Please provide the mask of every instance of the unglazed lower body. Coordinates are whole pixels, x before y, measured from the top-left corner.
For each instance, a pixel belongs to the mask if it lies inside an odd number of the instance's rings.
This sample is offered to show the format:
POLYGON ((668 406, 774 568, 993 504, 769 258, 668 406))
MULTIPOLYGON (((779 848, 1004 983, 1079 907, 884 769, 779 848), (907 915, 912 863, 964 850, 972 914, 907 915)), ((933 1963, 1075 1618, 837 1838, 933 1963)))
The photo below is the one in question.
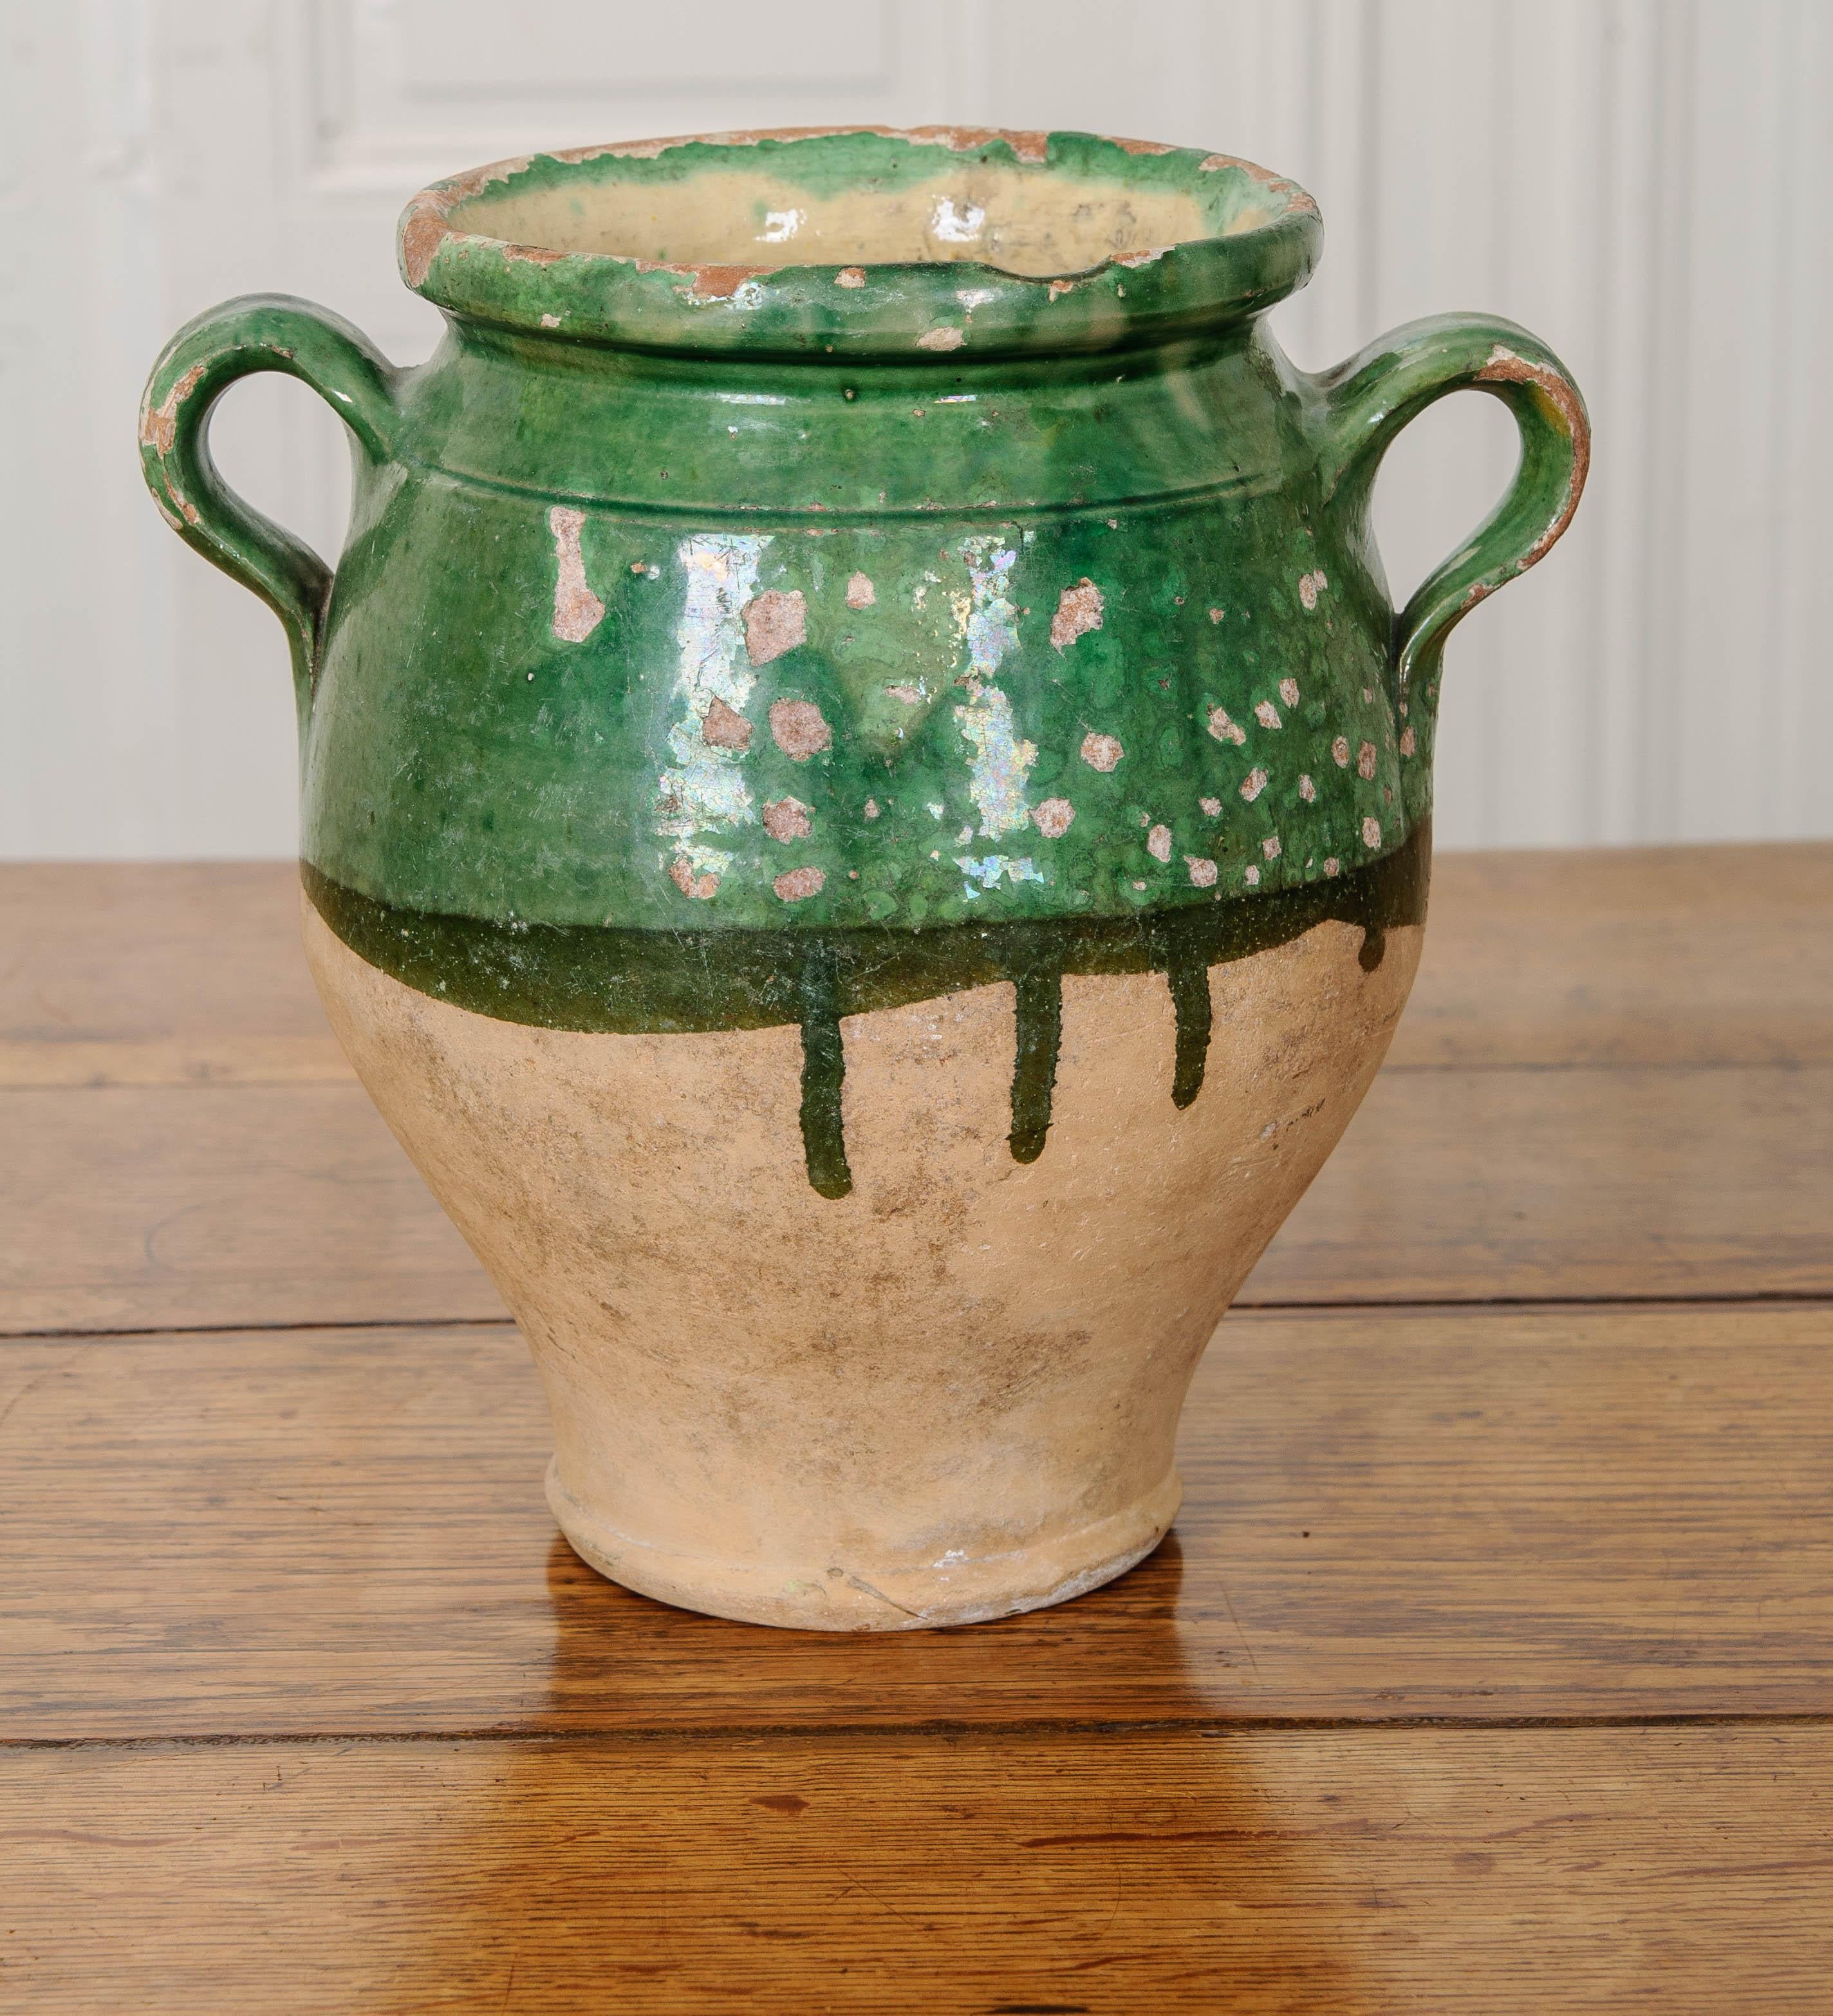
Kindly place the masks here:
POLYGON ((1021 1165, 1008 1147, 1014 1038, 1014 989, 1001 985, 845 1019, 844 1112, 852 1193, 830 1200, 809 1186, 800 1128, 801 1035, 792 1026, 681 1035, 577 1033, 497 1021, 417 992, 358 958, 307 906, 304 928, 314 974, 340 1039, 386 1119, 494 1279, 533 1349, 555 1420, 548 1499, 568 1541, 591 1566, 628 1587, 677 1605, 762 1623, 833 1630, 900 1629, 987 1619, 1060 1601, 1121 1574, 1157 1545, 1178 1509, 1175 1432, 1192 1370, 1236 1290, 1340 1136, 1385 1054, 1417 963, 1420 928, 1390 928, 1379 963, 1365 971, 1359 927, 1327 920, 1287 944, 1210 969, 1213 1028, 1203 1090, 1183 1111, 1172 1104, 1173 1013, 1161 974, 1067 976, 1052 1121, 1042 1156, 1021 1165))

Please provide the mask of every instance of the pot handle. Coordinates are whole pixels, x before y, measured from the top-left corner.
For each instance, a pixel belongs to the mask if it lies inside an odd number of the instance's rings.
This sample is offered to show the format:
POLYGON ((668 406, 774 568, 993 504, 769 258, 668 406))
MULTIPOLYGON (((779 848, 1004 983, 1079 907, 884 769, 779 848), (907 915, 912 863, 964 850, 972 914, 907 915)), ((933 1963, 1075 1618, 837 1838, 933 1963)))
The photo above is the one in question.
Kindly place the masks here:
POLYGON ((1464 545, 1426 578, 1395 619, 1392 646, 1399 699, 1420 684, 1430 710, 1443 647, 1449 632, 1471 607, 1541 559, 1566 529, 1583 491, 1590 460, 1590 425, 1583 397, 1557 356, 1525 329, 1503 319, 1454 313, 1403 325, 1316 381, 1325 402, 1320 467, 1327 508, 1349 518, 1352 549, 1363 549, 1373 481, 1386 450, 1403 428, 1442 395, 1469 388, 1499 397, 1513 412, 1521 434, 1521 459, 1503 500, 1464 545))
POLYGON ((312 549, 239 499, 223 483, 209 451, 208 423, 216 400, 234 381, 257 371, 280 371, 302 380, 331 405, 373 461, 390 459, 400 416, 392 390, 399 375, 358 329, 333 312, 288 296, 250 295, 221 304, 189 322, 169 343, 153 369, 139 410, 139 439, 143 476, 163 516, 186 542, 273 607, 287 632, 296 680, 305 685, 312 679, 333 573, 312 549))

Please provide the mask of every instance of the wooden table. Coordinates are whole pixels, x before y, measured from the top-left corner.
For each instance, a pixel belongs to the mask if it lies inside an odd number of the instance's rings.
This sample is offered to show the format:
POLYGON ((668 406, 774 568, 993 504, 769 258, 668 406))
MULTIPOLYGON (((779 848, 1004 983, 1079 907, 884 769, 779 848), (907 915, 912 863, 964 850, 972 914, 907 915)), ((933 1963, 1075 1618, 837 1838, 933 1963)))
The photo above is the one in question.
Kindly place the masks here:
POLYGON ((1332 1163, 1261 1265, 1199 1374, 1183 1442, 1188 1499, 1172 1539, 1130 1576, 1060 1610, 953 1633, 859 1640, 774 1633, 664 1609, 596 1579, 555 1538, 538 1489, 547 1434, 535 1381, 496 1298, 346 1071, 304 977, 288 872, 277 866, 10 868, 0 880, 0 2002, 6 2011, 690 2010, 1017 2011, 1833 2010, 1833 846, 1450 858, 1440 863, 1425 969, 1391 1060, 1332 1163))

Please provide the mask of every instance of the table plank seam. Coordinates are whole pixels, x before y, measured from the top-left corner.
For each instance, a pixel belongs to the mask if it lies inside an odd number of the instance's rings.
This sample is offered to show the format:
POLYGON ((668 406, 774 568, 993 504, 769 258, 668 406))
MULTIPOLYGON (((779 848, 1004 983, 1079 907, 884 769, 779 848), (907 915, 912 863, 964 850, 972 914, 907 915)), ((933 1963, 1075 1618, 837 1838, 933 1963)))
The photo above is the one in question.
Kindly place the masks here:
MULTIPOLYGON (((1385 1316, 1409 1312, 1553 1312, 1607 1313, 1774 1307, 1808 1310, 1833 1308, 1833 1297, 1822 1289, 1730 1291, 1717 1293, 1561 1295, 1420 1296, 1261 1299, 1244 1296, 1231 1305, 1230 1317, 1367 1312, 1385 1316)), ((517 1327, 509 1316, 428 1316, 190 1324, 161 1324, 130 1327, 56 1327, 0 1334, 0 1347, 84 1340, 185 1339, 197 1337, 441 1330, 513 1330, 517 1327)))
POLYGON ((1364 1310, 1391 1315, 1410 1309, 1478 1312, 1491 1309, 1518 1312, 1538 1309, 1603 1312, 1665 1309, 1727 1309, 1768 1305, 1804 1308, 1833 1306, 1833 1299, 1824 1289, 1724 1291, 1718 1293, 1543 1294, 1469 1296, 1318 1298, 1315 1299, 1261 1299, 1244 1295, 1232 1305, 1231 1313, 1303 1313, 1364 1310))
POLYGON ((430 1330, 515 1330, 515 1321, 508 1316, 430 1316, 420 1317, 383 1317, 261 1323, 254 1321, 190 1325, 162 1324, 130 1327, 55 1327, 18 1332, 0 1332, 0 1346, 73 1341, 170 1338, 175 1342, 196 1337, 312 1334, 384 1330, 414 1333, 430 1330))
POLYGON ((1376 1736, 1427 1731, 1476 1735, 1497 1732, 1655 1730, 1673 1729, 1833 1729, 1833 1707, 1824 1712, 1696 1711, 1520 1715, 1209 1715, 1180 1717, 935 1719, 870 1723, 830 1721, 636 1723, 612 1728, 508 1728, 486 1724, 444 1730, 146 1733, 130 1736, 0 1737, 0 1753, 22 1751, 211 1749, 284 1746, 351 1747, 492 1742, 521 1745, 596 1744, 608 1748, 654 1742, 719 1744, 759 1739, 937 1740, 985 1737, 1089 1737, 1183 1733, 1223 1737, 1248 1733, 1342 1733, 1376 1736))

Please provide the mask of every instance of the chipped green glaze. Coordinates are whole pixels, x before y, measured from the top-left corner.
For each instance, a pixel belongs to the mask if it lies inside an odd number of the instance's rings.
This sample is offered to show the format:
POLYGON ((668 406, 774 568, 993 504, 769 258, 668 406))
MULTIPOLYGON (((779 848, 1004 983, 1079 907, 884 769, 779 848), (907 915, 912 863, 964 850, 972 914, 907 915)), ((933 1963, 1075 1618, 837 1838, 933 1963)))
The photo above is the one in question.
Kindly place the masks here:
POLYGON ((176 530, 277 609, 293 646, 308 888, 326 920, 367 959, 421 989, 506 1018, 586 1030, 802 1024, 805 1139, 816 1187, 844 1193, 841 1016, 1007 977, 1020 1002, 1011 1149, 1031 1160, 1045 1147, 1064 972, 1163 970, 1178 1010, 1177 1100, 1197 1096, 1208 1036, 1207 967, 1339 915, 1378 931, 1422 902, 1440 653, 1461 614, 1547 549, 1583 486, 1587 433, 1579 395, 1546 347, 1514 325, 1461 315, 1412 324, 1322 376, 1295 369, 1259 317, 1309 275, 1320 232, 1314 205, 1293 185, 1229 158, 1069 135, 852 132, 593 149, 481 171, 417 197, 402 221, 403 273, 447 313, 447 336, 427 365, 396 372, 337 317, 279 297, 228 303, 179 333, 153 373, 140 433, 147 481, 176 530), (1521 430, 1522 463, 1496 513, 1395 613, 1367 528, 1374 476, 1397 431, 1435 398, 1472 386, 1503 399, 1521 430), (349 423, 357 471, 349 541, 335 573, 227 493, 208 459, 207 413, 229 382, 266 369, 305 379, 349 423))

